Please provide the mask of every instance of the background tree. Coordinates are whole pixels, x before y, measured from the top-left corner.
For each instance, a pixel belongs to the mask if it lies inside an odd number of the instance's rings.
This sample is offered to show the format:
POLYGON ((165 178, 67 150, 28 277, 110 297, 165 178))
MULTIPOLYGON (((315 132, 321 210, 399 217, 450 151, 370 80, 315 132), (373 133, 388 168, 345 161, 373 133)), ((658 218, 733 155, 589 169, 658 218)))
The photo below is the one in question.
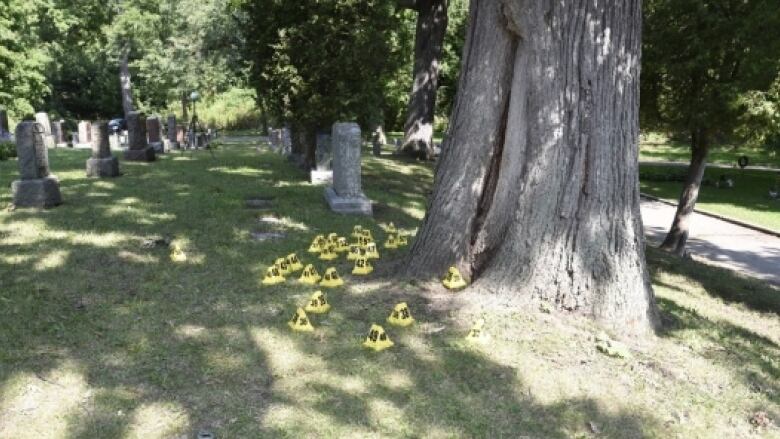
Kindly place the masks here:
POLYGON ((694 209, 706 164, 707 154, 714 139, 731 137, 741 124, 741 116, 745 114, 744 99, 747 92, 767 90, 777 76, 780 57, 780 40, 777 36, 777 30, 780 26, 780 8, 772 0, 645 0, 645 28, 642 91, 642 115, 644 128, 659 128, 688 134, 691 146, 691 161, 672 225, 661 247, 679 255, 684 253, 689 230, 689 218, 694 209))
POLYGON ((449 130, 438 166, 427 215, 406 261, 407 272, 414 276, 441 276, 453 263, 480 288, 513 300, 546 299, 561 308, 589 314, 625 333, 648 330, 656 322, 656 311, 644 257, 644 240, 639 209, 638 160, 639 62, 641 50, 641 9, 639 0, 583 1, 575 3, 533 2, 521 5, 510 1, 472 0, 459 86, 449 130))
POLYGON ((449 0, 398 0, 399 6, 417 11, 417 19, 414 50, 413 76, 412 89, 410 93, 404 130, 403 150, 409 154, 425 158, 432 156, 434 120, 439 73, 441 66, 441 57, 448 20, 447 9, 449 0))
POLYGON ((317 130, 327 130, 336 120, 357 120, 364 129, 374 126, 382 119, 385 84, 403 61, 397 36, 399 17, 391 0, 338 0, 289 2, 273 0, 244 2, 243 9, 246 19, 243 25, 248 59, 251 63, 251 80, 269 115, 277 125, 287 123, 294 129, 293 152, 303 156, 306 166, 312 165, 314 160, 314 138, 317 130))

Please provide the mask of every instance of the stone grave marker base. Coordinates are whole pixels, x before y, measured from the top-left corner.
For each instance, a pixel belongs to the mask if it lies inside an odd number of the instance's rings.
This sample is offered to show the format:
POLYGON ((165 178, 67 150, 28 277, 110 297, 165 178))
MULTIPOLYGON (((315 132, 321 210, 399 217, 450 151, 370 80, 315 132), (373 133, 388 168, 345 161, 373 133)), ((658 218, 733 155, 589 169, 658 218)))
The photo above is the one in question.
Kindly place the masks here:
POLYGON ((148 162, 155 161, 156 157, 155 150, 151 147, 146 147, 148 148, 137 150, 129 149, 124 152, 124 156, 125 160, 132 161, 146 161, 148 162))
POLYGON ((333 170, 317 170, 315 169, 310 172, 311 183, 317 185, 331 185, 333 182, 333 170))
POLYGON ((360 195, 351 197, 340 197, 331 186, 325 189, 325 197, 331 210, 337 213, 357 215, 372 215, 372 207, 371 202, 362 192, 360 195))
POLYGON ((98 158, 91 158, 86 161, 86 173, 88 177, 115 177, 120 176, 118 159, 114 157, 100 159, 98 158))
POLYGON ((18 207, 36 207, 47 208, 56 206, 62 204, 59 182, 56 176, 51 175, 46 177, 38 179, 17 180, 12 182, 12 192, 14 205, 18 207))
POLYGON ((151 142, 153 143, 149 143, 149 146, 154 149, 155 152, 160 154, 165 153, 164 143, 162 142, 151 142))

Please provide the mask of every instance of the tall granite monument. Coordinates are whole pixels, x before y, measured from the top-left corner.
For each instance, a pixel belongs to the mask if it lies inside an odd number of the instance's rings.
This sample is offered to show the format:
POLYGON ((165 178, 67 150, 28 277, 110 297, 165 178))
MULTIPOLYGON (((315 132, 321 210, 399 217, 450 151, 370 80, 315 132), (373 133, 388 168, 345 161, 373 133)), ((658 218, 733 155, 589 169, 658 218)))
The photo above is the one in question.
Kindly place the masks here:
POLYGON ((146 129, 146 119, 143 113, 134 111, 127 114, 128 138, 128 148, 124 153, 124 159, 131 161, 154 161, 156 158, 155 149, 148 145, 146 129))
POLYGON ((55 142, 52 133, 50 119, 48 113, 44 112, 39 112, 35 114, 35 118, 36 122, 42 126, 44 133, 44 144, 48 147, 55 147, 55 142))
POLYGON ((112 155, 109 143, 109 131, 107 121, 95 121, 91 126, 92 152, 92 156, 86 161, 86 173, 88 177, 116 177, 120 175, 118 159, 112 155))
POLYGON ((45 143, 45 129, 41 124, 31 121, 27 121, 19 124, 16 129, 15 135, 19 169, 21 179, 12 182, 12 192, 14 205, 18 207, 41 207, 45 208, 57 206, 62 202, 58 179, 50 173, 48 158, 48 149, 45 143))
POLYGON ((78 143, 75 144, 74 147, 81 148, 87 148, 92 149, 91 133, 92 135, 91 122, 89 121, 83 120, 78 123, 78 143))
POLYGON ((180 149, 180 145, 178 140, 176 120, 176 115, 169 115, 167 119, 167 136, 170 147, 170 149, 175 150, 180 149))
POLYGON ((333 172, 333 185, 325 188, 325 197, 331 210, 338 213, 372 215, 371 201, 363 194, 361 184, 361 130, 357 123, 352 122, 346 123, 336 122, 332 128, 333 172))
POLYGON ((149 146, 153 148, 156 153, 164 153, 164 146, 162 136, 162 128, 160 118, 156 116, 151 116, 146 121, 146 125, 148 136, 148 142, 149 146))

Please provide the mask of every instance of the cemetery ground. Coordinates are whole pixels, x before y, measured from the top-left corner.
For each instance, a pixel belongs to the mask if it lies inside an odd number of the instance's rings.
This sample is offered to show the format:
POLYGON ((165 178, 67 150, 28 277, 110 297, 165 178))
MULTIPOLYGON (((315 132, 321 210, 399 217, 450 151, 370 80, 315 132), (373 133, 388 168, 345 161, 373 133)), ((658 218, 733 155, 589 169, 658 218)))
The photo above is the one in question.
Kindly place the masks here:
MULTIPOLYGON (((543 306, 533 310, 510 308, 489 297, 449 292, 437 285, 400 282, 388 268, 405 252, 381 249, 376 274, 362 278, 350 275, 351 265, 342 260, 335 265, 346 281, 345 287, 325 291, 333 308, 325 315, 311 315, 315 333, 293 333, 285 323, 316 289, 291 281, 273 287, 259 283, 269 263, 292 252, 322 272, 328 266, 305 251, 316 234, 348 234, 356 223, 372 229, 379 243, 385 241, 381 226, 391 222, 410 231, 420 223, 432 181, 431 166, 388 156, 377 159, 364 150, 363 187, 376 204, 374 219, 339 216, 328 211, 320 188, 306 183, 306 175, 278 156, 234 140, 215 151, 165 155, 154 163, 122 162, 123 177, 102 181, 83 177, 87 151, 50 150, 52 171, 60 178, 64 205, 50 210, 0 210, 0 438, 192 437, 203 428, 222 438, 249 437, 728 437, 778 437, 780 420, 780 289, 701 262, 674 259, 649 247, 647 253, 664 328, 654 338, 624 340, 601 352, 608 336, 591 321, 543 306), (372 322, 383 325, 396 346, 377 354, 360 346, 372 322), (408 328, 391 327, 385 321, 394 304, 406 300, 417 323, 408 328), (487 341, 468 343, 463 338, 477 318, 486 318, 487 341), (170 245, 177 245, 187 253, 186 262, 172 262, 170 245), (266 209, 247 209, 247 198, 268 200, 266 209), (282 233, 286 238, 257 241, 258 233, 282 233)), ((16 162, 0 162, 0 205, 11 203, 9 184, 16 175, 16 162)))
MULTIPOLYGON (((735 166, 739 157, 747 155, 750 161, 750 165, 757 166, 764 166, 774 168, 780 168, 780 148, 775 147, 753 148, 737 145, 714 144, 710 148, 707 161, 712 164, 735 166)), ((644 133, 640 140, 640 161, 646 162, 659 161, 664 161, 690 163, 690 145, 688 141, 671 139, 660 133, 644 133)))

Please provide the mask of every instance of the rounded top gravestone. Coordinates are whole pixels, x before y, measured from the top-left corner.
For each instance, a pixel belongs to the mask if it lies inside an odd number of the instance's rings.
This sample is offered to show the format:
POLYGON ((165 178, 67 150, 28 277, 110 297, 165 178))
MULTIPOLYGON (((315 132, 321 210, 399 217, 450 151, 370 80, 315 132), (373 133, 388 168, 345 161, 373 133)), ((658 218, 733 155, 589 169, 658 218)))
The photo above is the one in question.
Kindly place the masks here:
POLYGON ((38 179, 46 177, 50 174, 48 159, 48 151, 46 147, 44 138, 45 134, 44 127, 39 123, 30 121, 26 121, 17 125, 15 134, 18 163, 21 179, 26 180, 38 179))

